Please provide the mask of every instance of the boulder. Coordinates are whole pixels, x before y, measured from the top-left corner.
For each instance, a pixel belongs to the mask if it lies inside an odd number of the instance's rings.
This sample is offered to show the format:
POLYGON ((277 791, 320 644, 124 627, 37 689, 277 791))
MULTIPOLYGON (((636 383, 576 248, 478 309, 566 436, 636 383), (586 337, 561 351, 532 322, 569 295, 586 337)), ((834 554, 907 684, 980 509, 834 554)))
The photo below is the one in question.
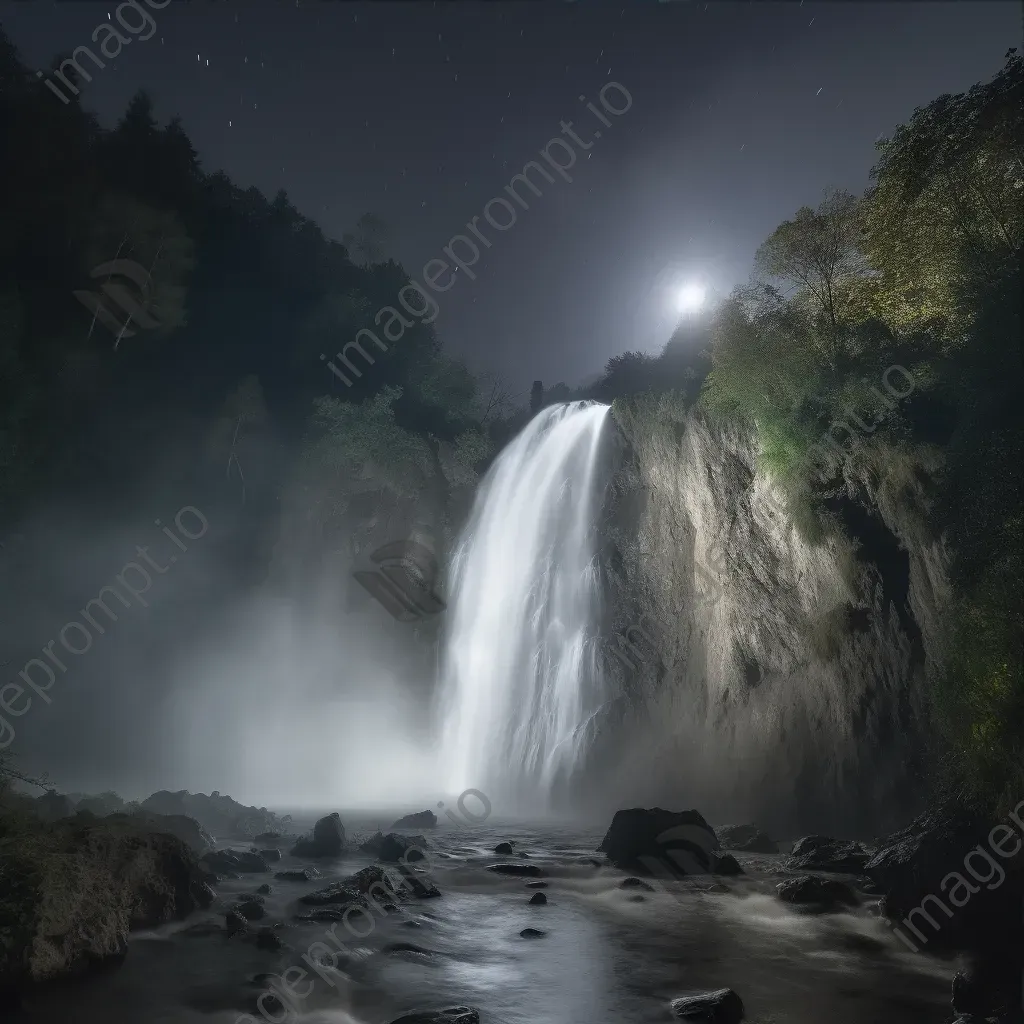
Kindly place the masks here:
POLYGON ((0 1004, 15 1005, 19 994, 36 983, 70 978, 107 963, 118 963, 126 952, 129 931, 148 929, 185 917, 194 910, 209 907, 215 898, 192 851, 178 838, 166 833, 153 833, 131 821, 79 823, 72 818, 50 823, 28 819, 9 830, 0 822, 0 1004))
POLYGON ((528 938, 539 938, 544 936, 547 934, 542 930, 534 928, 525 928, 519 933, 521 937, 528 938))
POLYGON ((394 1020, 390 1024, 479 1024, 480 1019, 478 1011, 474 1008, 459 1006, 441 1010, 421 1011, 414 1011, 394 1020))
POLYGON ((315 824, 312 836, 301 838, 291 850, 291 855, 303 857, 333 857, 341 855, 345 849, 346 837, 344 827, 337 811, 319 819, 315 824))
POLYGON ((331 885, 300 897, 299 902, 314 906, 332 905, 355 906, 365 906, 366 901, 363 897, 371 897, 379 903, 393 903, 401 897, 398 886, 388 870, 376 865, 372 865, 331 885))
POLYGON ((247 932, 248 924, 246 919, 242 913, 237 909, 230 909, 225 916, 225 923, 228 937, 238 934, 247 932))
POLYGON ((713 862, 712 873, 723 875, 738 875, 744 873, 742 868, 736 860, 731 854, 723 854, 719 855, 713 855, 713 862))
POLYGON ((421 835, 405 836, 394 833, 383 835, 379 832, 361 845, 360 850, 372 854, 382 861, 389 863, 410 863, 424 859, 424 851, 427 847, 427 840, 421 835))
POLYGON ((255 945, 259 949, 276 952, 283 948, 284 944, 272 926, 264 926, 259 928, 255 938, 255 945))
POLYGON ((118 811, 107 817, 114 820, 131 819, 145 828, 174 835, 183 841, 197 854, 202 855, 215 849, 215 842, 212 836, 193 818, 183 815, 163 815, 151 812, 136 811, 130 814, 118 811))
POLYGON ((871 855, 859 842, 831 838, 823 836, 808 836, 795 841, 789 863, 790 868, 801 871, 821 871, 856 874, 862 873, 871 855))
POLYGON ((838 906, 857 906, 860 902, 851 887, 835 879, 828 879, 812 876, 801 876, 788 879, 776 886, 778 898, 784 902, 796 905, 813 907, 821 909, 831 909, 838 906))
POLYGON ((720 846, 714 831, 699 812, 692 810, 675 812, 657 808, 650 809, 634 808, 617 812, 597 852, 604 852, 611 864, 624 870, 662 877, 677 877, 711 872, 720 846))
POLYGON ((442 895, 439 889, 431 882, 419 877, 415 870, 401 863, 397 869, 402 878, 404 885, 410 889, 416 898, 436 898, 442 895))
POLYGON ((264 898, 259 895, 250 895, 241 898, 233 909, 247 921, 251 921, 263 918, 265 915, 264 898))
POLYGON ((300 869, 295 869, 275 872, 274 878, 283 881, 306 882, 311 881, 320 877, 320 873, 317 868, 310 866, 300 869))
POLYGON ((428 828, 434 828, 437 824, 437 818, 433 811, 429 810, 425 810, 417 813, 404 816, 393 823, 392 828, 406 830, 428 828))
POLYGON ((992 950, 980 955, 974 954, 967 957, 964 965, 956 974, 952 983, 952 1009, 959 1014, 976 1014, 980 1018, 991 1018, 1010 1019, 1012 1012, 1020 1009, 1021 991, 1021 966, 1019 953, 1016 958, 1011 950, 992 950))
POLYGON ((497 844, 494 848, 494 853, 501 856, 509 856, 513 855, 515 843, 507 841, 497 844))
POLYGON ((270 848, 268 849, 263 849, 258 851, 259 855, 268 863, 280 861, 282 857, 281 851, 276 848, 270 848))
POLYGON ((678 998, 672 1001, 672 1012, 679 1019, 710 1024, 737 1024, 744 1018, 744 1008, 740 998, 732 989, 720 989, 714 991, 678 998))
POLYGON ((260 854, 249 851, 217 850, 205 853, 201 859, 201 863, 206 869, 214 872, 219 875, 227 876, 231 873, 255 873, 266 872, 270 870, 269 864, 260 854))
POLYGON ((1024 858, 1020 832, 1009 825, 994 822, 973 811, 948 808, 927 812, 887 839, 863 869, 882 892, 881 910, 914 944, 935 947, 987 950, 1024 942, 1021 907, 1024 896, 1024 858), (959 906, 950 898, 954 893, 959 906))
POLYGON ((636 877, 630 877, 623 880, 618 887, 621 889, 640 889, 651 892, 655 891, 654 887, 648 883, 636 877))
POLYGON ((272 893, 272 887, 267 883, 263 883, 256 889, 256 893, 262 895, 267 895, 272 893))
POLYGON ((536 891, 529 901, 529 905, 545 905, 548 901, 545 893, 541 891, 536 891))
POLYGON ((487 870, 495 873, 516 876, 541 877, 543 873, 538 866, 530 864, 504 863, 489 866, 487 870))
POLYGON ((778 844, 754 825, 731 825, 716 828, 715 831, 721 845, 724 849, 742 852, 769 854, 775 854, 779 852, 778 844))

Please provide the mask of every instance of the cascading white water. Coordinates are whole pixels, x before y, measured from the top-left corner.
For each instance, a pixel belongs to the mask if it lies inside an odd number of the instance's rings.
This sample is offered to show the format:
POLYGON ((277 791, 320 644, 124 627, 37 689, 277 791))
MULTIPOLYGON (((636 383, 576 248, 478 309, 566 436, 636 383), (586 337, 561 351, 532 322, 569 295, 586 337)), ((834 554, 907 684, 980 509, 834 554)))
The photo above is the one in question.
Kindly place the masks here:
POLYGON ((578 401, 541 410, 500 455, 482 483, 472 513, 454 554, 443 682, 444 723, 441 755, 451 793, 477 787, 493 797, 532 803, 546 801, 555 782, 569 773, 580 754, 588 722, 601 703, 592 632, 597 600, 597 574, 593 556, 594 487, 600 437, 609 406, 578 401))

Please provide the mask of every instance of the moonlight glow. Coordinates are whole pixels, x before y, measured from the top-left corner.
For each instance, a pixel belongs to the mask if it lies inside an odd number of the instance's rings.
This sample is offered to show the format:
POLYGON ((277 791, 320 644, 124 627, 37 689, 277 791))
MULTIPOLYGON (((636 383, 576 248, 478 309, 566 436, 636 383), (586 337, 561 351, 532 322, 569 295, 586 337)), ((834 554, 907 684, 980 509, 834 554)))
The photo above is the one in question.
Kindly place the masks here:
POLYGON ((698 310, 703 305, 705 298, 705 287, 695 283, 691 283, 682 287, 678 294, 677 301, 679 309, 683 312, 692 312, 698 310))

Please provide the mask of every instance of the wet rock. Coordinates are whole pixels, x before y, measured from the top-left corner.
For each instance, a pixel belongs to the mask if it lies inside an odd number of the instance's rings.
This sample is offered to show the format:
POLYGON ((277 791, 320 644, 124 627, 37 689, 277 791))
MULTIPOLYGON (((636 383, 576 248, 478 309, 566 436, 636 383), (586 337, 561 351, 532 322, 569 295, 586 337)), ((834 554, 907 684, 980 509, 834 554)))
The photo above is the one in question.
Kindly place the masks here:
POLYGON ((299 898, 299 902, 313 906, 334 905, 343 905, 364 906, 363 896, 371 897, 379 903, 392 903, 400 897, 394 881, 387 870, 376 865, 372 865, 344 879, 319 890, 306 894, 299 898))
POLYGON ((544 937, 547 933, 542 930, 528 927, 524 929, 519 933, 521 937, 528 938, 537 938, 544 937))
POLYGON ((312 837, 302 837, 291 850, 292 856, 309 857, 333 857, 341 855, 345 851, 346 837, 345 831, 338 812, 333 813, 319 819, 314 826, 312 837))
POLYGON ((549 882, 541 880, 542 881, 532 881, 525 883, 526 888, 541 889, 549 887, 549 882))
POLYGON ((245 932, 248 928, 247 922, 244 916, 236 909, 232 909, 226 913, 225 917, 226 929, 229 936, 245 932))
POLYGON ((731 876, 739 875, 744 873, 742 868, 733 856, 729 854, 723 854, 714 857, 713 873, 722 875, 731 876))
POLYGON ((617 811, 597 852, 604 852, 610 862, 621 869, 649 875, 683 875, 709 873, 713 865, 713 855, 720 849, 717 837, 702 815, 695 810, 675 812, 662 809, 635 808, 617 811))
MULTIPOLYGON (((899 923, 900 930, 919 946, 985 950, 1024 942, 1021 907, 1024 896, 1024 858, 1019 830, 971 811, 948 808, 923 814, 902 830, 886 839, 864 869, 884 894, 880 905, 884 916, 899 923), (949 898, 955 893, 960 907, 949 898)), ((1024 807, 1018 806, 1016 813, 1020 816, 1024 807)))
POLYGON ((233 909, 247 921, 262 919, 266 914, 263 897, 254 895, 242 898, 233 909))
POLYGON ((394 1020, 390 1024, 479 1024, 479 1012, 473 1008, 461 1006, 441 1010, 423 1011, 414 1011, 394 1020))
POLYGON ((38 982, 56 981, 107 965, 118 965, 127 953, 129 932, 183 919, 197 909, 209 907, 215 898, 193 851, 180 839, 168 833, 150 831, 144 823, 130 820, 84 822, 71 817, 49 823, 27 816, 0 844, 0 1001, 38 982))
POLYGON ((840 906, 858 906, 859 900, 851 887, 837 880, 810 876, 802 876, 786 880, 776 886, 778 898, 784 902, 796 905, 816 907, 822 909, 829 909, 840 906))
POLYGON ((404 865, 399 865, 397 869, 402 879, 403 884, 418 898, 423 899, 441 897, 441 891, 430 880, 426 881, 417 875, 414 870, 404 865))
POLYGON ((265 872, 270 870, 269 864, 260 854, 252 852, 241 852, 229 850, 218 850, 205 853, 201 859, 201 864, 209 870, 226 877, 232 874, 265 872))
POLYGON ((545 905, 548 901, 544 892, 538 891, 533 895, 529 901, 529 905, 545 905))
POLYGON ((258 851, 265 861, 269 863, 281 860, 282 856, 281 851, 276 848, 271 848, 269 849, 263 849, 258 851))
POLYGON ((255 942, 257 948, 268 951, 279 951, 284 947, 284 943, 272 926, 263 926, 258 931, 256 935, 255 942))
POLYGON ((274 875, 275 879, 285 881, 306 882, 320 878, 320 871, 314 867, 310 866, 302 869, 294 869, 276 872, 274 875))
POLYGON ((375 843, 376 848, 375 853, 379 860, 388 863, 411 863, 425 859, 427 846, 427 840, 422 835, 404 836, 394 833, 381 836, 380 841, 375 843))
POLYGON ((640 889, 651 892, 655 891, 654 887, 648 883, 636 877, 628 877, 619 884, 619 889, 640 889))
POLYGON ((808 836, 797 840, 794 844, 789 865, 792 869, 858 874, 863 872, 871 856, 860 843, 853 841, 839 840, 823 836, 808 836))
POLYGON ((646 898, 640 894, 635 894, 628 897, 628 902, 644 902, 646 898))
POLYGON ((952 981, 952 1009, 959 1014, 974 1014, 984 1018, 992 1017, 1009 1019, 1012 1012, 1020 1010, 1021 990, 1021 965, 1019 953, 1016 958, 1011 950, 991 950, 983 953, 968 955, 952 981))
POLYGON ((437 826, 437 818, 433 811, 429 810, 424 811, 404 816, 392 824, 392 829, 410 829, 433 828, 437 826))
POLYGON ((520 876, 539 877, 543 875, 542 871, 537 865, 527 864, 504 863, 489 866, 487 870, 495 873, 516 876, 520 876))
POLYGON ((503 856, 511 856, 514 852, 514 842, 509 841, 505 841, 496 845, 493 852, 498 855, 503 856))
POLYGON ((721 989, 705 993, 678 998, 672 1001, 672 1012, 679 1019, 707 1024, 737 1024, 744 1018, 744 1008, 739 996, 732 989, 721 989))
POLYGON ((342 909, 336 907, 324 906, 315 909, 309 912, 296 914, 294 919, 306 922, 330 922, 343 921, 348 908, 342 909))
POLYGON ((769 854, 775 854, 779 852, 778 844, 754 825, 730 825, 714 829, 721 845, 724 849, 742 852, 769 854))
POLYGON ((256 893, 262 895, 269 895, 272 891, 272 887, 268 883, 264 883, 256 889, 256 893))

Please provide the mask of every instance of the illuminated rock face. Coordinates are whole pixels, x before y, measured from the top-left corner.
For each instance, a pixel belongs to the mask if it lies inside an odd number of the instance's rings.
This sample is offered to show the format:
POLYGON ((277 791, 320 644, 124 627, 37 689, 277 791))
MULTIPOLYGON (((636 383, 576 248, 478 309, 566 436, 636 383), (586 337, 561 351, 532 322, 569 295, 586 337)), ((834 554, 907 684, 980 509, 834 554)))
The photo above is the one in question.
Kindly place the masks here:
POLYGON ((618 698, 603 712, 584 768, 579 798, 605 810, 642 801, 670 806, 701 806, 715 822, 753 820, 776 836, 815 830, 842 837, 897 824, 917 805, 913 775, 924 720, 923 685, 926 668, 941 657, 940 613, 948 591, 943 546, 925 530, 924 482, 936 467, 923 462, 894 486, 884 450, 865 448, 860 475, 836 475, 820 520, 774 488, 747 433, 737 428, 717 428, 690 410, 673 417, 660 407, 624 416, 614 409, 608 447, 614 470, 601 523, 603 674, 618 698))

